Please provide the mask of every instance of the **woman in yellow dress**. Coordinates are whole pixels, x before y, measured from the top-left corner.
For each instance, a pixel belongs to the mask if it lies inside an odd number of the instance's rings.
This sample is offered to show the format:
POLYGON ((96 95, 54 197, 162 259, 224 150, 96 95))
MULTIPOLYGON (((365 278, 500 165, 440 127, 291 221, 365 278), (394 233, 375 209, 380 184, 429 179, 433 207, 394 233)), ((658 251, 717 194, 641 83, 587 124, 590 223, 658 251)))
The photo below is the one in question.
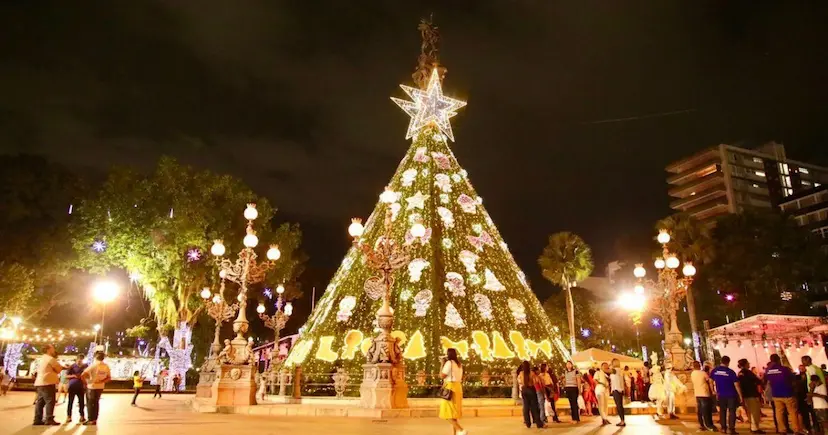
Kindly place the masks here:
POLYGON ((452 391, 450 400, 441 399, 439 414, 440 419, 448 420, 452 423, 454 435, 466 435, 467 433, 459 423, 459 419, 462 415, 462 402, 463 398, 462 383, 463 372, 462 365, 458 358, 456 349, 450 347, 447 352, 440 375, 443 380, 443 388, 452 391))

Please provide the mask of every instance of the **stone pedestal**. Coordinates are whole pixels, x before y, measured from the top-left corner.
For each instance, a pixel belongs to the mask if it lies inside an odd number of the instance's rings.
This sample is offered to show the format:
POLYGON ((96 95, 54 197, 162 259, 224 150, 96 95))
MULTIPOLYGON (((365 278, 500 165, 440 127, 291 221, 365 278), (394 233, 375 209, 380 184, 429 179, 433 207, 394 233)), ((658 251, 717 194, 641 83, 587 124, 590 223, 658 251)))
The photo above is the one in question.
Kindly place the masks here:
POLYGON ((407 399, 408 389, 405 379, 405 363, 376 363, 376 364, 363 364, 364 376, 360 388, 360 406, 364 408, 376 409, 409 408, 407 399))
POLYGON ((199 382, 196 388, 196 397, 201 398, 210 398, 212 395, 212 387, 216 377, 216 372, 199 372, 199 382))
POLYGON ((256 387, 254 366, 247 364, 242 365, 238 364, 224 364, 219 366, 211 391, 211 402, 217 406, 243 406, 256 405, 256 387))
POLYGON ((693 385, 691 379, 692 370, 673 370, 673 374, 685 385, 686 389, 683 393, 676 393, 676 407, 679 413, 686 414, 696 409, 696 402, 693 385))

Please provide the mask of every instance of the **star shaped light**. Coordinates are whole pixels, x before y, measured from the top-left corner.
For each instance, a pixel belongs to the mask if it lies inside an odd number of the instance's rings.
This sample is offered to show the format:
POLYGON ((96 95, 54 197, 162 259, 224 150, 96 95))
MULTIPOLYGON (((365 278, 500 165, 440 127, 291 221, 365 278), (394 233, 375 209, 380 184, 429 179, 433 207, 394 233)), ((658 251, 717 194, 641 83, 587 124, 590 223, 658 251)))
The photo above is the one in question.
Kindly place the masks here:
POLYGON ((415 195, 406 198, 407 204, 407 211, 415 208, 424 209, 424 203, 431 195, 424 195, 418 190, 415 195))
POLYGON ((454 138, 449 119, 455 115, 457 110, 465 106, 466 102, 444 96, 442 92, 438 70, 434 67, 426 90, 419 89, 403 85, 399 85, 414 101, 409 101, 396 98, 390 98, 412 118, 405 139, 413 137, 430 124, 436 125, 443 134, 454 142, 454 138))

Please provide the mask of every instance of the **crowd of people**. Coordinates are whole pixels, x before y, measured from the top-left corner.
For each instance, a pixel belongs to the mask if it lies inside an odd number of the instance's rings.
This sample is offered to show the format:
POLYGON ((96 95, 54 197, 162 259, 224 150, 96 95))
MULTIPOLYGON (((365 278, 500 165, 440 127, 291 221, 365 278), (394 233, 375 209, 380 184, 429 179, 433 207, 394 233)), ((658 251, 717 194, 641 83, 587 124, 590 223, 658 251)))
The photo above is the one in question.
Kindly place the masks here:
MULTIPOLYGON (((776 433, 828 434, 828 393, 825 382, 825 366, 815 366, 810 356, 803 356, 797 373, 783 365, 779 355, 772 354, 768 365, 760 371, 745 359, 738 361, 738 373, 730 368, 730 357, 723 356, 718 366, 694 362, 690 378, 696 399, 697 417, 700 431, 717 431, 736 435, 736 421, 746 422, 754 435, 766 433, 760 428, 763 407, 770 406, 776 433), (719 415, 719 428, 713 423, 716 411, 719 415)), ((545 428, 550 422, 561 423, 555 404, 560 397, 568 398, 572 423, 580 423, 581 415, 599 415, 603 426, 611 424, 608 417, 609 398, 613 399, 619 421, 616 426, 626 427, 624 405, 628 402, 656 402, 656 418, 676 419, 676 397, 686 391, 687 387, 667 364, 663 373, 658 365, 647 363, 639 370, 622 367, 618 358, 582 373, 569 361, 559 377, 546 363, 533 367, 529 361, 523 361, 515 372, 523 409, 523 422, 526 427, 545 428)), ((455 349, 449 349, 441 373, 444 382, 441 397, 440 417, 451 421, 455 435, 467 434, 458 421, 462 414, 462 366, 455 349)))

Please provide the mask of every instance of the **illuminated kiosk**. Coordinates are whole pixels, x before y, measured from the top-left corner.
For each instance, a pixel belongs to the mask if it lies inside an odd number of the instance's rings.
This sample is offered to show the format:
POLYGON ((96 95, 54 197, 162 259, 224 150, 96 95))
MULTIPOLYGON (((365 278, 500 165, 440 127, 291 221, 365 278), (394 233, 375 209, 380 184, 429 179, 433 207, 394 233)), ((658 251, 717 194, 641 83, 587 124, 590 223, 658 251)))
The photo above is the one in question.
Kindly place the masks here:
POLYGON ((290 369, 301 365, 303 381, 310 385, 303 394, 321 394, 311 386, 330 383, 331 375, 341 369, 353 379, 362 378, 362 407, 399 407, 405 404, 394 391, 401 375, 410 390, 421 393, 440 384, 441 357, 448 347, 458 349, 468 379, 485 387, 496 384, 511 387, 510 375, 520 361, 549 362, 560 368, 568 353, 516 262, 448 144, 454 137, 448 120, 466 103, 442 95, 441 80, 445 70, 436 63, 436 29, 423 22, 424 46, 415 80, 419 88, 401 87, 411 100, 393 99, 412 118, 407 137, 414 140, 366 223, 355 219, 348 231, 356 239, 304 327, 284 364, 290 369), (377 250, 391 251, 390 243, 400 252, 387 263, 372 257, 377 250), (380 388, 384 400, 368 397, 380 388), (378 347, 388 358, 377 357, 378 347))

